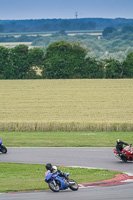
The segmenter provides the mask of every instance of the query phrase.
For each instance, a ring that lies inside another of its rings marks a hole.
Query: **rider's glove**
[[[60,173],[61,175],[65,175],[64,174],[61,170]]]

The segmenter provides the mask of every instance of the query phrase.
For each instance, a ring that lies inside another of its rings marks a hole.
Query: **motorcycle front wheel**
[[[3,145],[1,145],[1,152],[4,154],[8,153],[7,152],[7,148]]]
[[[49,184],[49,188],[54,192],[59,192],[59,188],[60,189],[58,184],[56,184],[56,185],[52,182],[47,183]]]
[[[123,154],[121,158],[124,162],[127,162],[127,159]]]
[[[78,188],[78,184],[74,181],[75,180],[69,179],[69,188],[74,191],[77,191],[79,187]]]

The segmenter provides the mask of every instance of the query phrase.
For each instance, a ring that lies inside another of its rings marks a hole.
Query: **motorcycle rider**
[[[58,172],[62,178],[63,177],[65,177],[68,181],[68,178],[65,173],[64,173],[58,169],[57,168],[56,166],[52,166],[52,164],[51,163],[47,163],[46,166],[47,171],[48,170],[53,174]]]
[[[129,146],[129,144],[124,142],[119,139],[117,139],[116,143],[117,141],[116,148],[117,152],[118,152],[120,157],[122,157],[122,153],[123,145]]]

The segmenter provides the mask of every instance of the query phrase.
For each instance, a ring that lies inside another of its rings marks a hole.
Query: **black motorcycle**
[[[7,153],[7,149],[2,143],[2,139],[0,139],[0,152],[4,153],[3,154]]]

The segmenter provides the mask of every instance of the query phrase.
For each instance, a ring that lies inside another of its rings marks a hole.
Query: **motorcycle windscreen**
[[[47,171],[45,174],[46,180],[49,180],[52,176],[53,175],[49,172],[51,171]]]
[[[2,144],[2,139],[0,139],[0,144]]]

